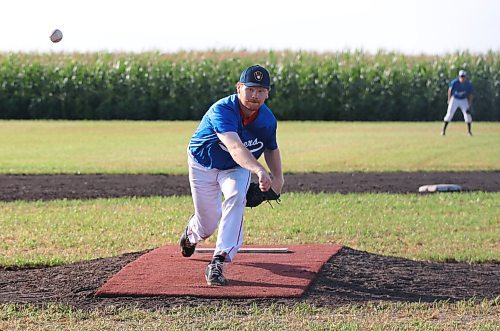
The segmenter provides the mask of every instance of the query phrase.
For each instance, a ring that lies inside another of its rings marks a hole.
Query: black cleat
[[[209,264],[207,265],[205,273],[206,280],[208,285],[215,286],[222,286],[227,284],[226,280],[223,275],[223,262],[222,262],[218,260],[214,260]]]
[[[188,236],[187,235],[187,228],[188,230],[187,226],[180,239],[180,240],[179,244],[181,248],[181,252],[182,256],[186,257],[190,257],[195,251],[196,244],[192,244],[189,240]]]

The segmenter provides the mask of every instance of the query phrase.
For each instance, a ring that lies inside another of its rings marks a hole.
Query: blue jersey
[[[454,98],[459,99],[464,99],[469,97],[469,96],[473,91],[473,87],[471,82],[467,80],[466,80],[462,83],[461,84],[458,78],[456,78],[450,82],[449,88],[451,88],[451,94]]]
[[[245,146],[253,155],[257,159],[261,156],[265,149],[273,150],[278,148],[276,137],[277,121],[270,109],[265,104],[260,107],[257,117],[250,123],[244,126],[240,112],[240,108],[237,95],[235,94],[218,101],[210,107],[203,117],[197,129],[191,138],[188,148],[196,161],[207,168],[213,168],[223,170],[230,169],[238,166],[217,136],[217,133],[236,132]]]

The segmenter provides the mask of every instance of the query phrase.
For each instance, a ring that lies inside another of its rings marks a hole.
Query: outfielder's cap
[[[259,65],[254,65],[245,69],[242,73],[240,77],[240,82],[247,86],[251,87],[252,86],[256,86],[265,88],[269,90],[271,89],[270,82],[270,76],[268,70],[263,67]]]
[[[459,73],[459,77],[465,77],[467,76],[467,72],[464,70],[460,70]]]

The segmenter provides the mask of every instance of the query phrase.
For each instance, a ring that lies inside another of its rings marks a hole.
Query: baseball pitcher
[[[276,138],[277,122],[272,112],[264,102],[268,97],[270,89],[270,76],[267,70],[258,64],[244,69],[236,86],[238,92],[216,102],[208,109],[190,140],[188,147],[188,156],[189,178],[195,214],[190,217],[180,240],[181,254],[187,258],[194,253],[196,244],[212,235],[218,229],[217,241],[212,261],[207,266],[205,272],[206,281],[210,285],[226,285],[226,280],[223,274],[224,263],[232,262],[243,242],[243,219],[245,207],[247,203],[247,192],[255,197],[255,190],[249,191],[252,172],[258,177],[258,199],[278,199],[284,183],[280,152]],[[270,174],[258,160],[263,153]],[[251,198],[252,207],[256,198]]]

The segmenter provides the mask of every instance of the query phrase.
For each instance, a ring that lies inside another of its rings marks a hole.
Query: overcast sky
[[[316,0],[289,1],[281,0],[142,0],[138,1],[124,0],[46,0],[17,0],[13,1],[2,1],[0,8],[0,52],[18,51],[47,52],[127,51],[131,52],[154,51],[167,52],[216,49],[233,50],[308,50],[322,52],[360,49],[370,53],[381,49],[412,54],[439,54],[467,50],[479,54],[489,50],[500,51],[500,0],[488,0]],[[60,28],[65,36],[59,44],[52,44],[48,37],[54,28]]]

